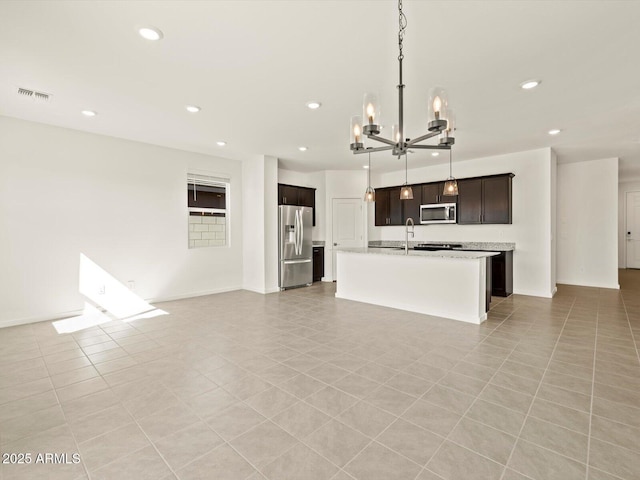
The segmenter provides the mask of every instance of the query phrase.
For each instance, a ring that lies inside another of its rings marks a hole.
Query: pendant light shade
[[[413,199],[413,194],[412,187],[408,185],[407,178],[407,155],[405,152],[405,182],[402,187],[400,193],[400,200],[409,200]]]
[[[454,196],[458,195],[458,187],[457,180],[452,175],[452,151],[450,148],[449,152],[450,162],[450,174],[445,183],[443,191],[443,196]]]
[[[400,199],[403,200],[408,200],[413,199],[413,194],[412,187],[405,184],[405,185],[402,186],[400,193]]]
[[[445,181],[443,195],[446,196],[454,196],[458,195],[458,185],[456,179],[452,177],[449,177],[446,182]]]
[[[375,191],[374,189],[371,185],[370,177],[371,167],[370,154],[369,152],[368,171],[368,185],[365,191],[364,197],[364,201],[368,203],[371,203],[375,202]]]

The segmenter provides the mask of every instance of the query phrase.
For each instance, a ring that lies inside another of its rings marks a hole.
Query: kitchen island
[[[488,283],[487,259],[499,252],[461,251],[448,250],[436,251],[408,250],[408,256],[402,248],[347,248],[337,251],[337,286],[336,297],[478,324],[486,320],[486,303]]]

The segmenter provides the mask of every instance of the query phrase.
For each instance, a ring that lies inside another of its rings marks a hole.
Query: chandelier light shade
[[[380,113],[378,99],[376,94],[372,93],[366,93],[364,96],[363,105],[364,133],[368,135],[375,135],[380,133],[380,123],[379,125]]]
[[[362,117],[356,115],[351,118],[350,141],[350,146],[351,150],[355,150],[364,148],[363,140],[362,135]]]
[[[368,203],[372,203],[375,202],[375,191],[371,185],[371,163],[370,154],[369,152],[368,167],[368,185],[365,191],[364,200],[364,201]]]
[[[372,140],[379,142],[384,146],[365,148],[362,139],[358,140],[354,132],[354,126],[353,119],[351,127],[352,133],[350,146],[354,154],[359,154],[371,151],[391,151],[393,155],[399,158],[407,153],[409,149],[450,150],[455,141],[451,130],[447,131],[450,112],[449,100],[446,91],[441,87],[435,87],[430,90],[427,112],[428,120],[423,134],[413,139],[405,138],[404,117],[404,90],[405,86],[403,82],[403,41],[407,23],[407,19],[403,11],[402,0],[398,0],[399,24],[398,39],[398,65],[399,81],[397,86],[398,96],[398,123],[393,129],[391,139],[378,136],[381,130],[380,107],[377,94],[370,93],[364,94],[363,108],[360,127],[361,134]],[[440,135],[439,143],[434,145],[422,144],[421,142]]]
[[[405,182],[402,187],[400,191],[400,200],[409,200],[413,199],[413,192],[412,187],[408,185],[407,176],[408,176],[407,161],[407,154],[405,154]]]
[[[452,175],[452,153],[450,149],[449,164],[450,162],[450,174],[445,182],[443,192],[443,196],[458,196],[458,186],[457,181]]]

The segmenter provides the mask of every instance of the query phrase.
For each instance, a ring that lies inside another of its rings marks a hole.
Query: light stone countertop
[[[449,258],[466,259],[479,259],[499,255],[501,252],[475,251],[453,250],[425,251],[426,250],[416,250],[408,249],[408,256],[415,257]],[[336,251],[343,252],[361,254],[388,255],[399,256],[407,256],[403,248],[368,247],[361,247],[359,248],[341,248]]]
[[[463,246],[458,250],[490,251],[495,251],[499,252],[506,251],[515,251],[515,243],[509,242],[476,242],[454,241],[415,241],[413,240],[409,242],[410,248],[418,244],[460,244]],[[397,247],[404,245],[404,241],[379,241],[369,241],[369,247]]]

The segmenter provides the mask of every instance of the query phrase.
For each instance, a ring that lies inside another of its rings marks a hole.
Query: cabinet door
[[[401,187],[393,187],[388,189],[389,193],[389,209],[388,216],[389,220],[388,225],[404,225],[403,214],[403,203],[407,200],[400,200],[400,193]]]
[[[298,205],[298,187],[287,185],[279,184],[279,204],[284,205]]]
[[[512,179],[510,175],[483,178],[482,195],[483,202],[482,223],[489,224],[508,224],[512,223],[511,216],[511,181]]]
[[[402,213],[403,225],[407,218],[412,218],[415,224],[419,224],[420,212],[420,206],[422,203],[421,196],[422,190],[421,185],[412,185],[413,193],[414,198],[410,200],[402,200],[403,214]]]
[[[389,189],[378,189],[375,193],[376,198],[375,205],[375,226],[384,226],[388,225],[389,211]]]
[[[315,207],[315,189],[303,187],[298,187],[298,204],[302,206]]]
[[[458,197],[457,216],[459,224],[480,224],[482,220],[482,178],[475,178],[473,179],[464,179],[458,181],[458,187],[459,193]]]
[[[320,281],[324,275],[324,247],[313,247],[313,281]]]
[[[312,220],[313,218],[312,225],[314,226],[316,225],[315,210],[315,189],[311,188],[303,187],[298,187],[298,199],[299,205],[311,207],[313,208]]]
[[[422,194],[421,196],[422,200],[422,204],[430,204],[439,203],[439,199],[443,192],[443,184],[439,183],[429,183],[422,185]]]

